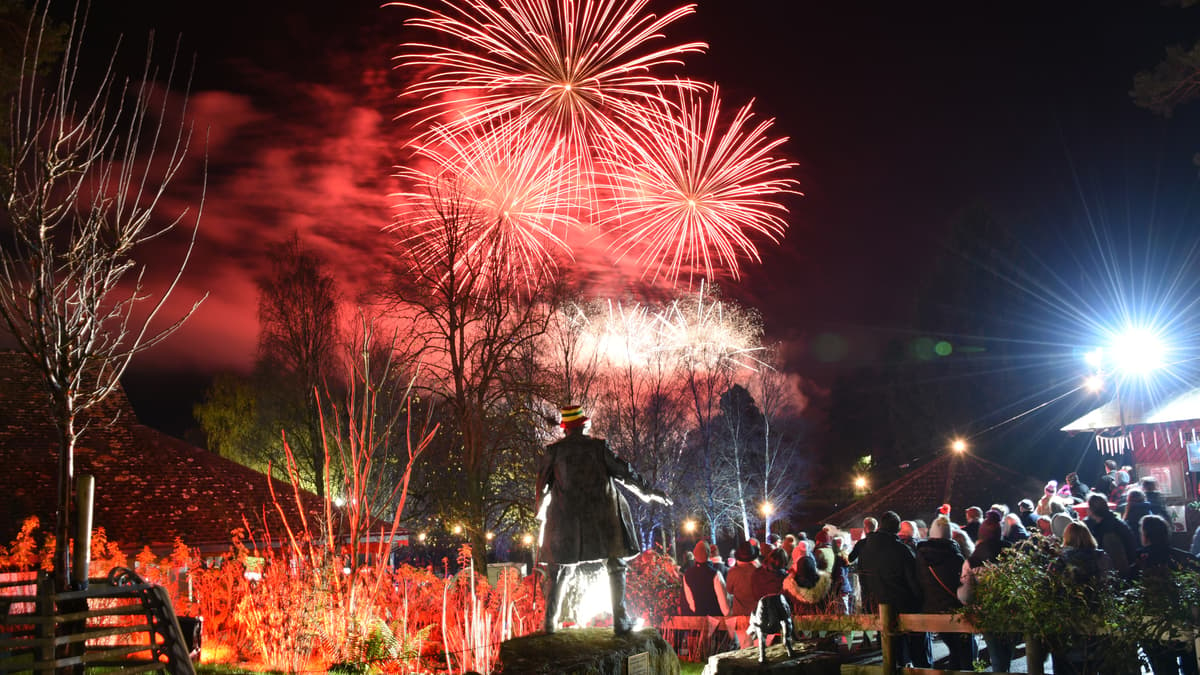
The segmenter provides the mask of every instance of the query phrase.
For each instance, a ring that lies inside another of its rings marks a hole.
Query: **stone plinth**
[[[738,650],[715,655],[710,658],[703,671],[703,675],[759,675],[763,674],[780,675],[840,675],[840,659],[837,654],[806,649],[804,643],[794,644],[795,656],[789,658],[782,644],[766,647],[766,663],[759,664],[757,648]]]
[[[634,632],[622,637],[615,636],[611,628],[592,628],[588,629],[563,629],[551,635],[532,635],[505,641],[501,646],[497,670],[505,675],[546,674],[597,675],[626,675],[628,657],[644,653],[648,654],[648,674],[677,675],[681,672],[678,658],[670,646],[652,629]]]

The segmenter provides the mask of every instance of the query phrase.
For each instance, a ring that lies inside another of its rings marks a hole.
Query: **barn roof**
[[[168,548],[178,536],[188,545],[205,550],[228,550],[232,530],[251,524],[251,533],[261,543],[266,523],[276,539],[281,535],[280,518],[271,496],[272,485],[290,522],[298,522],[298,512],[292,486],[140,424],[123,390],[118,389],[92,414],[76,452],[76,473],[96,476],[94,526],[105,528],[108,539],[126,548]],[[49,400],[41,380],[21,354],[0,351],[0,461],[7,469],[0,473],[0,545],[11,541],[27,516],[38,515],[44,532],[53,532],[58,448],[57,432],[49,413]],[[321,513],[320,500],[305,491],[300,498],[311,521]]]
[[[960,523],[963,519],[962,510],[973,505],[985,508],[994,503],[1003,503],[1014,507],[1021,498],[1038,498],[1042,493],[1044,481],[977,456],[969,454],[945,453],[930,462],[902,472],[864,497],[829,515],[822,521],[843,528],[859,527],[866,516],[877,516],[886,511],[896,511],[904,520],[920,519],[928,523],[936,517],[938,507],[945,502],[952,506],[952,519]]]

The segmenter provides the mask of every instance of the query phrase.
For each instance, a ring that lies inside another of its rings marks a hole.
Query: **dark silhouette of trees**
[[[318,496],[323,496],[326,472],[317,392],[333,385],[330,379],[335,371],[335,360],[343,342],[339,325],[339,295],[336,283],[324,262],[313,252],[304,248],[296,234],[272,258],[272,273],[259,281],[259,342],[256,363],[256,379],[260,384],[259,410],[269,420],[286,429],[306,483],[311,482]]]

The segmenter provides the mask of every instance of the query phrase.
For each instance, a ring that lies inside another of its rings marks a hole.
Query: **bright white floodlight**
[[[1117,369],[1127,375],[1142,375],[1164,366],[1165,348],[1160,338],[1149,330],[1143,329],[1130,329],[1115,336],[1108,355]]]

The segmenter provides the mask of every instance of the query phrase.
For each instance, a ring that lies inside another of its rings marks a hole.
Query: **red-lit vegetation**
[[[501,641],[534,632],[542,625],[539,575],[520,576],[515,570],[505,570],[494,584],[474,572],[466,546],[460,553],[461,572],[454,574],[408,566],[364,565],[349,573],[338,556],[321,556],[317,562],[290,556],[288,547],[246,540],[241,530],[234,532],[229,552],[206,560],[179,540],[169,555],[162,558],[146,548],[132,560],[99,529],[93,534],[91,577],[100,577],[113,567],[134,565],[140,575],[168,589],[177,614],[204,617],[204,662],[246,663],[251,666],[290,672],[325,670],[340,665],[397,673],[492,671]],[[680,574],[672,559],[660,553],[647,552],[630,562],[628,597],[631,610],[652,625],[676,611]],[[0,572],[30,572],[53,564],[53,538],[40,536],[38,519],[30,516],[14,542],[0,549]]]

